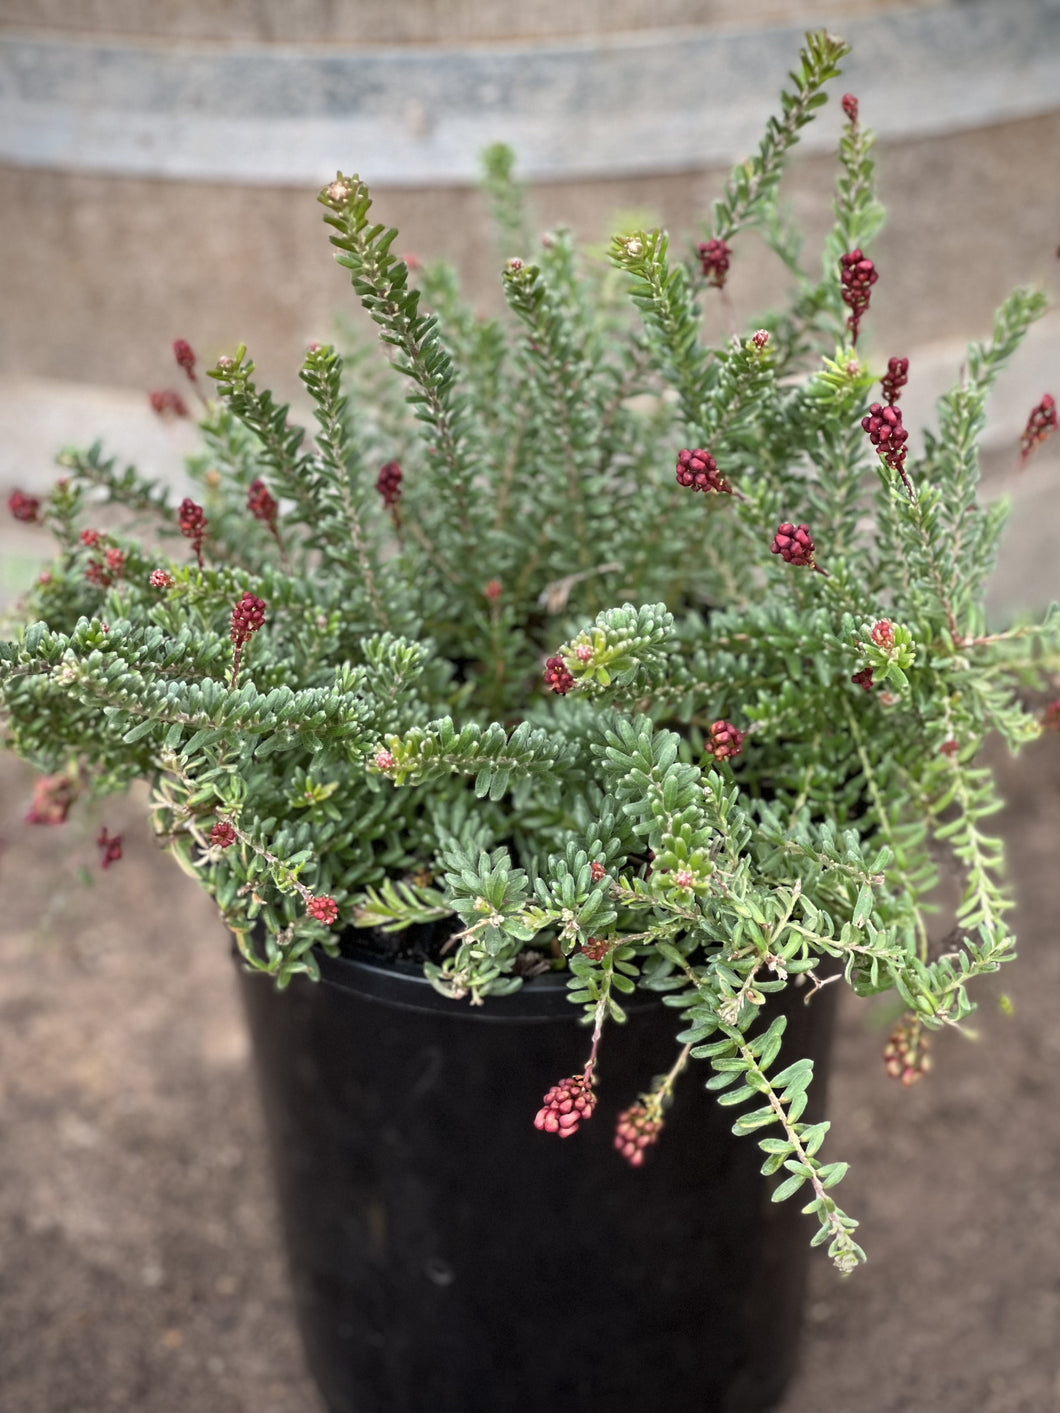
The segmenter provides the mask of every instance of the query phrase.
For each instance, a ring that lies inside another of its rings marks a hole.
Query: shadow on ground
[[[138,795],[57,830],[23,826],[32,777],[14,762],[0,758],[0,1032],[2,1101],[0,1207],[7,1240],[0,1290],[0,1404],[25,1413],[316,1413],[321,1405],[304,1371],[293,1323],[228,946],[207,899],[154,847]],[[1054,1088],[1060,1054],[1060,953],[1053,933],[1060,903],[1060,742],[1050,737],[1000,768],[1009,804],[1002,821],[1020,897],[1021,961],[980,991],[979,1044],[948,1033],[937,1041],[935,1075],[908,1092],[885,1078],[878,1058],[884,1036],[869,1006],[845,1006],[832,1088],[832,1153],[852,1162],[843,1204],[860,1218],[871,1265],[843,1283],[821,1255],[813,1266],[801,1369],[782,1406],[783,1413],[1040,1413],[1057,1408],[1060,1319],[1060,1125]],[[94,838],[101,820],[125,838],[124,858],[100,873]],[[1011,1019],[997,1005],[1003,989],[1015,1004]]]

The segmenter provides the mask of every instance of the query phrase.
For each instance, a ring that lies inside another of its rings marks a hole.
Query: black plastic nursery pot
[[[613,1147],[614,1118],[676,1058],[677,1013],[649,995],[630,998],[628,1023],[606,1028],[600,1051],[597,1111],[569,1140],[535,1130],[532,1119],[551,1084],[583,1068],[590,1038],[559,974],[536,977],[515,994],[474,1007],[439,996],[416,968],[345,957],[323,960],[319,984],[300,978],[281,994],[269,978],[240,969],[279,1191],[295,1299],[309,1366],[331,1413],[698,1413],[757,1413],[777,1401],[794,1367],[812,1222],[791,1202],[772,1204],[757,1143],[730,1133],[736,1110],[720,1108],[703,1086],[709,1069],[696,1061],[681,1075],[662,1136],[640,1169],[630,1168]],[[784,999],[789,1020],[783,1054],[816,1060],[813,1108],[821,1109],[836,990],[828,986],[804,1005],[804,993],[789,987]]]

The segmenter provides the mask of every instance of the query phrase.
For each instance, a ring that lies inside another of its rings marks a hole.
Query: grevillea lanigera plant
[[[317,425],[308,433],[261,387],[242,346],[200,381],[192,348],[178,340],[174,353],[202,405],[203,452],[189,463],[199,494],[175,506],[165,489],[93,449],[62,453],[63,478],[44,502],[15,493],[11,513],[52,530],[61,553],[23,604],[25,624],[0,649],[0,680],[9,744],[45,771],[32,816],[56,823],[79,797],[150,781],[156,834],[213,896],[247,963],[286,982],[357,939],[434,924],[427,976],[456,1006],[511,992],[547,968],[565,971],[592,1033],[583,1070],[524,1100],[546,1143],[594,1117],[597,1053],[635,987],[658,993],[675,1014],[675,1064],[613,1121],[619,1153],[638,1166],[659,1140],[676,1075],[694,1058],[741,1133],[757,1136],[780,1200],[800,1191],[841,1269],[863,1257],[833,1192],[845,1165],[818,1156],[828,1125],[803,1122],[811,1063],[783,1052],[784,1019],[761,1019],[769,993],[843,977],[861,997],[894,990],[905,1012],[887,1044],[886,1067],[908,1083],[926,1067],[927,1034],[969,1015],[968,984],[1013,956],[1000,846],[984,825],[1000,801],[978,749],[989,731],[1018,747],[1042,729],[1029,704],[1058,667],[1058,622],[987,631],[982,594],[1005,518],[1005,503],[979,504],[977,443],[992,382],[1045,302],[1037,292],[1014,292],[938,407],[937,431],[908,436],[899,398],[916,371],[901,354],[875,365],[860,344],[888,281],[869,255],[883,215],[873,193],[872,138],[846,94],[832,226],[818,273],[807,273],[777,203],[783,162],[839,71],[843,43],[814,33],[756,155],[735,169],[698,242],[677,250],[662,230],[623,230],[605,260],[582,256],[564,229],[532,240],[506,149],[487,153],[487,181],[503,244],[504,317],[475,317],[448,267],[400,259],[361,179],[339,175],[319,195],[332,241],[388,357],[312,344],[300,373]],[[753,228],[791,272],[792,301],[713,349],[701,341],[703,303],[723,299],[731,263],[751,258]],[[964,880],[956,917],[928,921],[941,868]],[[1048,397],[1033,412],[1016,463],[1056,425]],[[159,411],[178,416],[185,402],[174,392]],[[121,853],[103,831],[105,862]]]

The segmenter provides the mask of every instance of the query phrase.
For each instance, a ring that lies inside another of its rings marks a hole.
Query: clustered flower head
[[[769,339],[769,332],[764,329],[759,329],[754,332],[751,340],[755,348],[760,352],[767,346]]]
[[[715,460],[708,451],[701,449],[685,449],[678,452],[676,471],[677,482],[682,486],[697,491],[715,493],[731,493],[731,488],[718,472]]]
[[[276,534],[276,522],[278,507],[277,502],[267,488],[263,480],[259,478],[252,482],[248,489],[247,502],[247,508],[254,517],[267,525],[272,533]]]
[[[64,771],[41,777],[35,783],[32,803],[25,817],[27,824],[54,826],[65,822],[78,792],[74,779]]]
[[[40,500],[17,489],[10,494],[7,502],[9,511],[13,518],[23,523],[39,523]]]
[[[1060,697],[1049,702],[1045,707],[1042,719],[1044,729],[1060,733]]]
[[[149,582],[152,587],[162,589],[172,587],[175,581],[172,575],[167,571],[160,568],[153,570],[149,578]]]
[[[543,675],[546,686],[556,693],[562,695],[570,691],[575,685],[574,678],[561,656],[555,655],[547,659]]]
[[[178,366],[184,369],[190,379],[194,379],[194,370],[196,359],[195,353],[188,342],[183,339],[176,339],[173,343],[173,353]]]
[[[202,555],[201,548],[208,524],[203,508],[186,496],[179,507],[179,526],[181,534],[192,541],[199,567],[202,568]]]
[[[888,1075],[899,1080],[906,1087],[919,1081],[931,1068],[930,1044],[928,1036],[918,1018],[912,1012],[907,1012],[892,1030],[884,1048],[884,1068]]]
[[[326,926],[330,926],[338,919],[338,907],[334,899],[328,895],[320,895],[309,898],[306,907],[307,915]]]
[[[589,937],[579,946],[579,951],[591,960],[597,962],[601,961],[613,947],[614,943],[604,938]]]
[[[1021,437],[1021,453],[1020,464],[1024,464],[1035,448],[1047,439],[1057,429],[1057,410],[1054,398],[1050,394],[1045,394],[1038,405],[1033,409]]]
[[[871,666],[866,667],[854,673],[851,677],[851,682],[860,687],[866,691],[872,691],[874,684],[873,670]]]
[[[841,102],[842,110],[849,121],[852,125],[856,125],[858,121],[859,111],[859,105],[857,97],[851,93],[845,93],[842,97]]]
[[[600,862],[595,860],[590,863],[590,877],[593,882],[598,882],[606,877],[606,867]]]
[[[906,480],[904,466],[907,451],[905,444],[908,438],[908,431],[903,427],[901,410],[894,406],[885,406],[879,403],[872,403],[867,414],[862,420],[861,425],[887,466],[896,471]]]
[[[872,260],[865,256],[859,247],[840,256],[842,298],[851,311],[848,321],[853,343],[857,341],[860,319],[869,308],[871,288],[878,278],[878,273]]]
[[[101,869],[106,870],[116,861],[122,859],[122,835],[110,836],[107,827],[103,826],[97,838],[97,846],[102,850],[101,863]]]
[[[240,600],[233,608],[231,618],[231,640],[240,650],[254,634],[264,625],[266,605],[263,600],[246,590]]]
[[[806,523],[797,525],[790,522],[783,522],[778,527],[771,545],[771,553],[777,554],[788,563],[794,566],[815,568],[815,546]]]
[[[211,832],[211,844],[223,848],[229,848],[236,840],[236,834],[233,826],[229,820],[219,820],[213,826]]]
[[[721,719],[716,721],[710,726],[704,750],[719,761],[736,757],[741,754],[745,733],[727,720]],[[692,880],[689,874],[689,885],[679,884],[677,886],[690,886]]]
[[[554,1085],[543,1097],[543,1103],[534,1120],[534,1126],[540,1131],[556,1134],[562,1139],[572,1135],[577,1131],[580,1122],[590,1118],[598,1100],[584,1074],[575,1074]]]
[[[152,409],[155,413],[164,419],[187,418],[189,414],[187,407],[179,393],[173,389],[162,389],[149,392],[149,402]]]
[[[643,1165],[646,1149],[655,1144],[664,1125],[664,1120],[653,1105],[654,1111],[640,1101],[619,1114],[614,1139],[614,1146],[633,1168]]]
[[[401,495],[402,472],[399,463],[395,459],[387,462],[381,467],[377,477],[376,488],[383,500],[385,506],[390,509],[395,508]]]
[[[119,547],[111,547],[106,549],[104,557],[105,561],[91,558],[85,571],[85,579],[96,587],[105,588],[110,587],[115,580],[123,578],[126,566],[126,555]],[[92,543],[98,543],[99,537],[98,534]]]
[[[381,747],[375,754],[374,759],[377,768],[384,771],[392,769],[395,764],[395,758],[389,750]]]
[[[703,275],[709,278],[712,285],[717,288],[722,288],[730,265],[731,247],[722,239],[713,238],[698,244],[697,249]]]
[[[889,619],[880,619],[875,622],[870,631],[871,640],[878,647],[885,650],[893,648],[895,641],[895,636],[893,624]]]
[[[904,357],[891,357],[888,362],[888,370],[880,382],[884,396],[888,405],[893,405],[899,400],[901,389],[908,383],[908,375],[909,359]]]

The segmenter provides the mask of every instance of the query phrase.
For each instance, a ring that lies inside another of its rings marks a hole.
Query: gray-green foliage
[[[819,275],[805,273],[776,201],[782,163],[845,51],[822,33],[812,36],[759,152],[738,167],[714,210],[710,234],[726,241],[755,226],[792,271],[792,303],[749,324],[770,334],[706,348],[699,337],[705,280],[660,230],[626,233],[611,244],[611,269],[583,258],[565,230],[533,248],[509,152],[490,149],[487,182],[510,258],[502,270],[507,319],[475,317],[446,266],[413,277],[359,178],[339,176],[320,194],[332,239],[385,348],[410,414],[401,425],[364,356],[312,345],[300,374],[318,425],[311,435],[256,380],[244,348],[213,370],[217,395],[202,418],[205,451],[190,464],[209,523],[198,568],[165,491],[91,450],[63,454],[66,475],[45,508],[61,557],[24,605],[28,624],[0,648],[0,686],[11,744],[47,772],[70,770],[99,793],[149,779],[157,833],[215,899],[249,962],[285,982],[337,948],[344,923],[400,928],[450,918],[456,938],[428,972],[440,991],[475,1002],[520,986],[528,950],[571,970],[572,998],[594,1017],[622,1021],[621,995],[638,986],[658,991],[676,1011],[679,1042],[710,1063],[720,1103],[753,1105],[734,1130],[758,1135],[780,1199],[801,1189],[836,1262],[846,1270],[862,1256],[831,1193],[845,1166],[816,1158],[827,1124],[802,1121],[811,1064],[797,1057],[775,1070],[785,1021],[759,1021],[768,994],[839,971],[860,996],[892,989],[926,1028],[960,1022],[972,1008],[966,984],[1013,955],[1000,845],[987,830],[999,797],[976,752],[990,731],[1017,748],[1039,730],[1020,693],[1044,685],[1057,660],[1057,620],[987,635],[981,598],[1005,515],[976,501],[977,447],[989,386],[1044,302],[1027,290],[1010,296],[907,470],[915,494],[876,456],[860,426],[877,373],[847,343],[837,257],[879,228],[868,131],[844,128],[833,228]],[[127,516],[102,542],[126,557],[108,585],[85,579],[95,549],[78,537],[104,501]],[[964,881],[947,953],[932,944],[927,918],[943,859]],[[709,447],[732,493],[696,495],[674,482],[676,452]],[[778,522],[808,522],[825,574],[783,563],[768,551]],[[229,615],[245,591],[261,597],[268,613],[234,677]],[[247,490],[262,478],[281,505],[274,536],[247,512]],[[704,747],[718,719],[747,733],[738,759],[714,761]],[[401,460],[402,499],[390,512],[374,486],[381,456]],[[307,900],[327,894],[340,910],[333,930],[307,916]],[[547,656],[570,675],[565,696],[544,690]],[[237,831],[228,848],[210,841],[219,820]],[[882,618],[893,623],[893,643],[872,633]],[[872,691],[850,680],[871,668]]]

